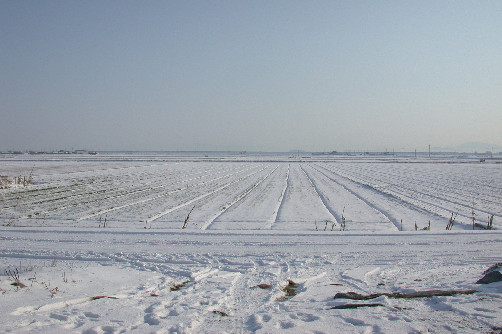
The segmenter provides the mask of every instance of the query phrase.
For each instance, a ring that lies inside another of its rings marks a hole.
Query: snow
[[[11,176],[33,174],[34,184],[1,189],[0,266],[0,333],[305,333],[498,333],[502,327],[502,282],[475,284],[489,268],[501,263],[502,165],[471,163],[450,158],[443,161],[347,158],[339,160],[292,161],[287,157],[212,157],[212,162],[202,158],[100,155],[91,159],[80,157],[0,157],[1,174]],[[455,291],[476,290],[473,294],[402,299],[389,297],[391,293],[409,293],[429,290]],[[363,301],[332,298],[339,292],[354,292],[360,294],[390,294]],[[472,229],[472,210],[479,225],[487,225],[485,216],[494,215],[494,230]],[[382,306],[343,309],[331,309],[344,304],[378,304]],[[452,230],[444,230],[452,212],[459,213]],[[424,228],[430,220],[432,229],[415,231],[414,224]],[[340,231],[342,216],[346,219],[346,230]],[[181,229],[191,209],[187,229]]]

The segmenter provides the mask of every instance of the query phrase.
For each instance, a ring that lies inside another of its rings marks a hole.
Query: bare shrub
[[[430,225],[430,221],[429,219],[428,226],[426,226],[423,228],[421,229],[423,230],[430,231],[431,223]]]
[[[493,228],[493,220],[494,216],[493,214],[488,216],[488,221],[486,229],[488,230],[492,230]]]
[[[99,223],[98,227],[101,228],[101,227],[106,228],[108,225],[107,220],[107,216],[106,214],[104,219],[103,221],[101,214],[99,218]]]
[[[7,276],[8,274],[9,279],[13,281],[14,282],[10,284],[19,288],[23,288],[27,286],[21,282],[20,281],[20,274],[18,268],[13,269],[15,270],[6,270]]]
[[[4,176],[0,175],[0,189],[5,189],[9,188],[12,183],[12,180],[9,179],[8,176]]]
[[[455,220],[458,214],[458,213],[454,215],[453,211],[452,213],[448,223],[446,227],[446,230],[451,230],[453,226]]]
[[[14,218],[10,219],[6,222],[8,223],[3,224],[3,226],[9,226],[7,227],[15,226],[16,221],[15,220]]]

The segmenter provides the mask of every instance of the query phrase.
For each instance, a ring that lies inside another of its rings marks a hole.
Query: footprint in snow
[[[68,316],[63,315],[54,313],[51,313],[50,316],[50,318],[62,321],[66,321],[68,320]]]
[[[155,314],[149,313],[144,316],[144,322],[150,325],[151,326],[158,325],[160,324],[160,320],[156,318]]]
[[[87,318],[96,319],[100,317],[101,316],[95,313],[89,312],[84,312],[84,314]]]
[[[312,322],[320,319],[321,318],[312,314],[304,313],[300,312],[300,313],[293,314],[295,313],[289,315],[290,317],[291,318],[296,320],[296,319],[300,320],[304,322]]]
[[[293,322],[289,321],[281,321],[279,322],[278,322],[276,327],[280,329],[289,329],[295,327],[295,324]]]

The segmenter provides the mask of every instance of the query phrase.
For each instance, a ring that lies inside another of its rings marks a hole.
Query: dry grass
[[[188,280],[186,281],[185,281],[181,283],[173,283],[171,287],[170,286],[170,291],[175,291],[179,290],[184,287],[187,286],[185,285],[189,283],[192,281]]]
[[[193,206],[191,210],[189,212],[187,216],[184,221],[184,223],[182,227],[182,229],[186,229],[187,227],[190,215],[195,208],[195,206]]]
[[[354,292],[341,293],[337,293],[334,297],[334,299],[345,298],[343,299],[360,300],[368,300],[376,298],[381,296],[385,296],[391,298],[407,299],[422,298],[430,297],[447,296],[452,296],[460,294],[464,294],[464,295],[476,293],[476,290],[428,290],[426,291],[421,291],[410,293],[379,293],[366,295],[362,295]]]
[[[225,312],[217,310],[213,310],[212,313],[222,316],[228,317],[230,315]]]
[[[278,298],[277,297],[277,301],[284,301],[296,295],[297,293],[296,288],[297,290],[298,284],[293,281],[289,279],[286,286],[285,286],[281,289],[284,293],[285,291],[285,295]]]
[[[370,307],[385,306],[385,305],[378,303],[373,303],[369,304],[346,304],[335,306],[328,309],[353,309],[363,307]]]
[[[33,172],[33,168],[28,176],[22,176],[20,175],[15,177],[11,179],[7,176],[3,175],[0,175],[0,189],[6,189],[11,187],[14,185],[19,185],[26,186],[32,184]]]

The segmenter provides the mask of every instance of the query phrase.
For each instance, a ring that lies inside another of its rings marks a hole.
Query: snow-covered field
[[[474,284],[487,268],[502,261],[502,164],[477,162],[455,158],[335,157],[242,156],[191,156],[106,155],[90,156],[0,156],[0,176],[31,178],[32,184],[0,189],[0,332],[85,333],[245,333],[249,332],[336,333],[502,333],[502,283]],[[413,298],[397,298],[391,293],[409,293],[431,290],[477,291],[473,293]],[[338,292],[384,294],[368,300],[334,299]],[[347,304],[372,304],[364,307],[346,309],[332,308]],[[452,213],[455,218],[452,230],[445,230]],[[493,214],[493,230],[483,230]],[[472,231],[472,216],[479,225]]]

